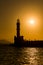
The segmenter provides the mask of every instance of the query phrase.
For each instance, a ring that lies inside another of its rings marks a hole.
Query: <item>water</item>
[[[0,46],[0,65],[43,65],[43,48],[24,48],[26,47],[22,48],[18,48],[10,46]]]

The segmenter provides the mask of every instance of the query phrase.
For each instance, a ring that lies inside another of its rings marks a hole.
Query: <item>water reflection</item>
[[[38,50],[35,48],[30,48],[30,52],[29,50],[30,56],[30,65],[38,65],[37,59],[39,59],[38,56],[37,52],[38,54]]]
[[[35,48],[21,48],[17,49],[16,47],[16,51],[18,51],[14,54],[16,54],[15,58],[16,56],[16,60],[18,64],[25,65],[38,65],[37,59],[38,60],[39,59],[38,56],[37,52],[38,54],[38,50]]]
[[[43,48],[21,48],[9,47],[0,47],[0,65],[43,65]]]

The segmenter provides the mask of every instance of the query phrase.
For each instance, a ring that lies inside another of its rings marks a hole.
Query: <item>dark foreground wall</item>
[[[1,44],[0,42],[0,47],[1,45],[4,46],[9,46],[20,47],[43,47],[43,41],[21,41],[23,42],[19,41],[20,42],[16,41],[18,42],[7,44]]]
[[[19,41],[21,42],[16,42],[15,41],[14,46],[23,47],[43,47],[43,41],[25,41],[23,42]]]

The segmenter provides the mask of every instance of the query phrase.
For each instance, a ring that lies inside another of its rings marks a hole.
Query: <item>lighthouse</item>
[[[17,19],[17,38],[20,37],[20,21],[21,20]]]
[[[15,37],[14,38],[14,44],[15,46],[19,46],[23,45],[24,40],[22,35],[21,37],[20,34],[20,21],[21,20],[17,19],[16,28],[16,33],[17,33]]]

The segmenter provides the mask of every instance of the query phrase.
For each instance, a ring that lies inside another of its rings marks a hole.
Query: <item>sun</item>
[[[26,29],[29,30],[30,33],[34,32],[33,33],[35,32],[36,34],[40,29],[40,22],[38,18],[36,17],[28,17],[30,18],[26,18],[26,22],[25,26],[26,24]]]
[[[34,27],[36,26],[36,20],[34,19],[29,19],[28,22],[28,26],[33,28]]]
[[[29,22],[30,25],[35,25],[35,20],[34,19],[30,19]]]
[[[34,18],[31,18],[27,20],[27,23],[28,27],[32,29],[32,28],[36,28],[36,24],[37,26],[36,21]]]
[[[29,17],[31,18],[27,18],[26,21],[26,25],[28,29],[33,30],[37,30],[39,27],[38,19],[34,17]]]

